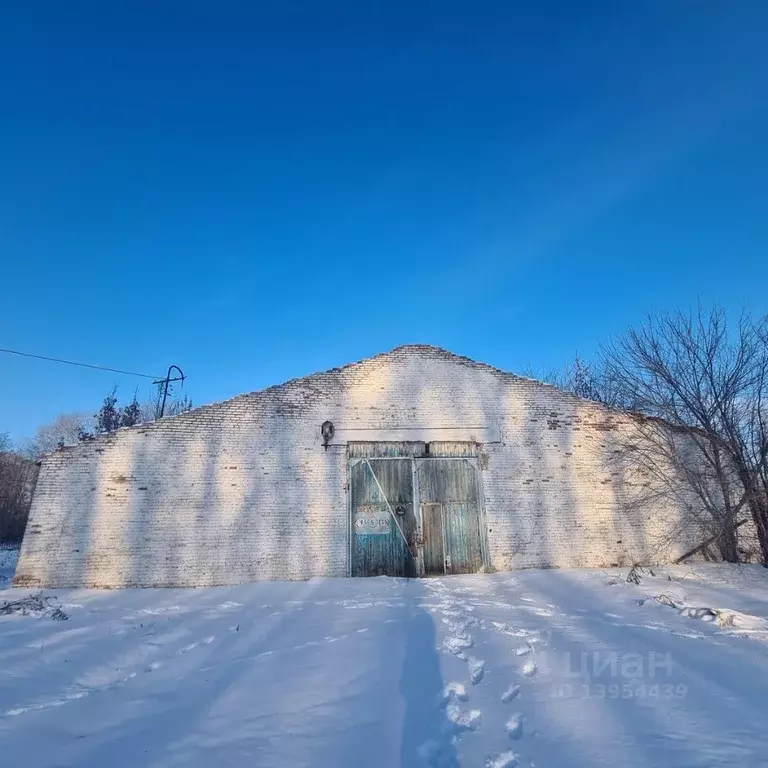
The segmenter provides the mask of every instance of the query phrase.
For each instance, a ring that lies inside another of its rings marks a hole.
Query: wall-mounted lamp
[[[334,435],[334,426],[332,422],[327,420],[321,426],[321,433],[323,440],[323,445],[325,450],[327,450],[330,441]]]

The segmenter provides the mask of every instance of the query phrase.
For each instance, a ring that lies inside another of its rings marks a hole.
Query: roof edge
[[[419,343],[409,343],[396,346],[389,350],[338,366],[304,375],[291,378],[283,382],[270,385],[261,389],[239,393],[227,398],[198,406],[186,411],[149,422],[142,422],[131,426],[121,427],[111,432],[95,435],[83,441],[59,447],[39,457],[38,461],[42,461],[50,456],[79,447],[84,444],[113,439],[117,434],[151,428],[161,421],[165,423],[170,420],[182,419],[190,415],[226,404],[242,398],[252,397],[317,377],[349,370],[403,352],[409,351],[426,353],[447,361],[453,361],[512,379],[529,382],[535,385],[554,390],[569,398],[591,404],[609,412],[638,417],[651,418],[641,414],[607,405],[601,402],[584,398],[550,383],[537,379],[520,375],[474,359],[464,355],[459,355],[439,346]]]

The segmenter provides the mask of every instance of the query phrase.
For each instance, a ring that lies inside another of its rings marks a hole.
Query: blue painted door
[[[413,477],[413,464],[410,458],[365,458],[350,460],[351,519],[351,575],[356,576],[417,576],[412,550],[416,526],[414,510]]]
[[[483,534],[481,529],[479,509],[479,485],[476,466],[469,459],[426,458],[418,461],[418,481],[419,499],[423,524],[423,545],[425,573],[476,573],[483,566]]]

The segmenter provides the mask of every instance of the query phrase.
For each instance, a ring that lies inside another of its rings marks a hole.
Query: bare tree
[[[608,371],[601,361],[597,363],[591,363],[585,360],[577,354],[572,362],[567,364],[562,368],[551,371],[540,378],[559,388],[585,399],[602,403],[610,407],[621,407],[625,405],[623,392],[611,379]]]
[[[622,472],[633,492],[631,501],[626,502],[629,506],[653,508],[658,516],[669,509],[662,536],[656,543],[660,551],[672,544],[695,540],[717,549],[721,558],[730,562],[740,561],[737,531],[744,502],[744,496],[732,464],[719,442],[704,433],[670,424],[664,420],[633,413],[634,429],[625,433],[618,439],[613,459],[616,469]]]
[[[75,444],[86,434],[92,432],[92,419],[90,415],[78,412],[62,413],[46,425],[41,426],[26,447],[25,453],[34,458],[38,458],[62,446]]]
[[[768,405],[766,401],[768,382],[768,320],[744,315],[730,328],[723,310],[698,308],[695,312],[647,316],[644,322],[603,346],[598,363],[588,363],[577,356],[572,364],[545,376],[545,380],[576,395],[635,413],[635,430],[623,435],[614,458],[638,492],[632,503],[664,508],[664,501],[673,501],[669,509],[686,509],[688,513],[667,529],[667,543],[697,534],[718,550],[722,558],[732,562],[742,557],[737,529],[751,519],[758,542],[761,559],[768,564]]]
[[[12,446],[8,435],[0,435],[0,543],[17,543],[21,541],[25,528],[37,474],[37,466],[34,462],[11,450]]]
[[[765,321],[744,315],[730,328],[723,310],[699,308],[696,312],[647,316],[645,322],[609,343],[603,350],[605,375],[617,392],[619,400],[644,416],[637,419],[641,440],[627,447],[625,455],[631,457],[637,468],[656,477],[658,487],[693,500],[690,518],[710,533],[724,560],[738,560],[737,528],[743,514],[749,513],[754,523],[763,562],[768,562],[768,466],[768,449],[765,395],[768,382],[768,334]],[[674,429],[658,429],[657,418]]]

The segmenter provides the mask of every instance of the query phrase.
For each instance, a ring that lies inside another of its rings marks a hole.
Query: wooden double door
[[[350,444],[350,546],[351,576],[391,575],[400,576],[470,573],[478,571],[486,560],[485,532],[482,518],[480,476],[474,444],[444,444],[438,452],[455,455],[434,455],[436,449],[423,443],[373,444]]]

